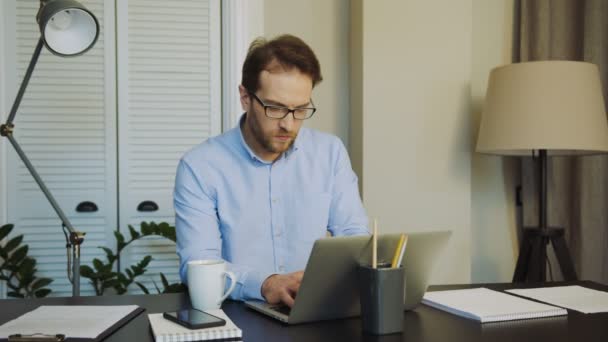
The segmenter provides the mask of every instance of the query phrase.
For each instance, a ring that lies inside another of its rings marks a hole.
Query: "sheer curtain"
[[[579,279],[588,279],[608,284],[608,155],[597,155],[580,157],[554,157],[550,159],[548,170],[548,225],[556,227],[563,227],[566,231],[566,237]],[[605,102],[608,97],[608,1],[602,0],[515,0],[513,62],[544,60],[577,60],[595,63],[599,66],[603,87]],[[536,226],[538,222],[538,212],[534,164],[531,158],[522,158],[521,170],[524,226]],[[549,255],[550,270],[547,274],[555,280],[562,279],[558,264],[551,249]]]

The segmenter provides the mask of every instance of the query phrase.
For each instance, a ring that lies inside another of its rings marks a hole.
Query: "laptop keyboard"
[[[272,309],[288,316],[290,314],[291,308],[285,305],[280,305],[278,306],[273,306]]]

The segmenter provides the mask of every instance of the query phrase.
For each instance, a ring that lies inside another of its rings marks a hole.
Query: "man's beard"
[[[281,129],[280,133],[291,136],[292,138],[288,146],[279,148],[273,145],[272,140],[274,136],[265,136],[260,126],[259,122],[257,118],[254,113],[249,112],[252,114],[246,114],[252,116],[247,121],[250,123],[249,126],[254,137],[257,142],[261,145],[263,149],[270,153],[281,153],[287,151],[293,144],[297,135],[286,131]]]

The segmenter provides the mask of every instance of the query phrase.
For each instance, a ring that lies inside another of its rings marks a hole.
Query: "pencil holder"
[[[404,267],[392,268],[383,265],[375,269],[367,265],[360,265],[358,268],[358,274],[360,298],[362,328],[365,333],[377,335],[396,333],[403,331],[404,292]]]

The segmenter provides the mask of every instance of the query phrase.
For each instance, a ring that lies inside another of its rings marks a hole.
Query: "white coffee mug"
[[[187,263],[187,278],[190,297],[193,308],[201,310],[219,309],[222,303],[235,288],[237,279],[234,273],[226,270],[226,262],[223,260],[194,260]],[[226,275],[231,281],[231,286],[224,294]]]

